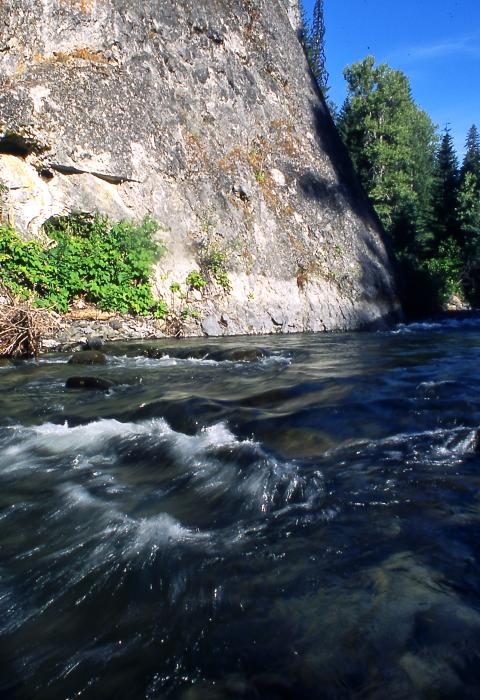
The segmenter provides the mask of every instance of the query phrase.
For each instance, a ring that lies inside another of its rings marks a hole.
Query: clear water
[[[145,345],[112,346],[107,367],[67,366],[68,356],[49,355],[39,362],[0,367],[0,697],[21,700],[178,698],[182,700],[389,698],[478,698],[480,694],[480,456],[475,453],[475,432],[480,423],[480,320],[402,327],[391,333],[306,336],[156,343],[165,358],[144,357]],[[65,390],[66,378],[80,374],[106,377],[118,383],[109,393]],[[242,362],[237,350],[250,350]]]

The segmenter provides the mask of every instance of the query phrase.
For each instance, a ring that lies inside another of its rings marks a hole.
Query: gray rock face
[[[155,271],[156,292],[174,305],[170,284],[178,281],[186,295],[185,278],[193,269],[201,269],[210,283],[199,293],[189,295],[186,302],[211,331],[221,329],[222,334],[285,332],[356,328],[394,317],[399,311],[389,261],[379,226],[356,179],[324,103],[312,81],[294,26],[298,19],[297,0],[99,0],[4,0],[0,5],[0,150],[1,212],[25,237],[41,236],[41,226],[49,217],[73,211],[102,212],[112,217],[140,219],[148,213],[161,224],[159,235],[169,250]],[[205,265],[213,251],[222,257],[230,286],[218,284]],[[202,332],[198,321],[190,332]]]
[[[298,32],[301,28],[301,14],[300,9],[299,0],[281,0],[284,4],[286,8],[289,19],[293,29]]]

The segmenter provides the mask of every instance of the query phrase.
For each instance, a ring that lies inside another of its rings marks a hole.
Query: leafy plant
[[[21,240],[13,229],[9,226],[0,226],[0,260],[1,280],[14,295],[24,300],[31,296],[39,285],[45,283],[53,274],[47,257],[47,253],[38,242],[34,241],[25,242]]]
[[[198,270],[193,270],[186,276],[186,283],[190,289],[200,290],[206,286],[206,281]]]
[[[148,217],[140,224],[124,221],[111,224],[105,217],[77,214],[66,217],[57,217],[46,224],[45,233],[56,242],[56,246],[47,251],[36,241],[23,242],[13,229],[7,226],[0,227],[0,263],[3,282],[12,292],[25,298],[31,295],[37,305],[52,308],[65,313],[74,299],[80,297],[99,306],[102,310],[141,314],[154,313],[161,317],[166,313],[163,302],[156,302],[153,297],[149,279],[153,265],[165,251],[164,246],[153,239],[158,224]]]
[[[162,300],[157,300],[151,308],[150,311],[156,318],[163,319],[167,317],[169,312],[169,309],[166,303]]]
[[[213,277],[216,282],[226,290],[230,289],[231,285],[226,268],[226,255],[217,248],[211,248],[204,260],[204,267]]]
[[[187,318],[191,318],[199,321],[202,317],[202,313],[197,310],[191,309],[190,307],[186,306],[182,309],[182,310],[180,314],[180,320],[185,321],[189,319]]]
[[[438,255],[426,261],[425,266],[432,277],[437,283],[438,291],[441,301],[446,301],[454,294],[462,296],[461,274],[462,266],[462,253],[459,245],[451,238],[439,245]]]

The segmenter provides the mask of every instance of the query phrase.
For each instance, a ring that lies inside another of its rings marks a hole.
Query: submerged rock
[[[153,346],[144,348],[143,355],[151,359],[161,359],[167,357],[178,359],[204,359],[209,357],[209,352],[204,348],[200,348],[178,347],[179,348],[165,347],[160,348]]]
[[[228,361],[233,362],[256,362],[268,356],[267,352],[260,348],[222,348],[209,345],[208,346],[192,347],[157,347],[153,346],[145,348],[143,351],[144,356],[153,359],[160,359],[167,357],[184,360],[190,359],[211,360],[218,362]]]
[[[86,365],[101,364],[103,365],[107,363],[107,357],[104,353],[94,350],[83,350],[83,351],[76,353],[69,359],[68,364],[79,365]]]
[[[168,352],[164,349],[153,347],[148,347],[143,350],[142,354],[146,357],[152,359],[160,359],[168,355]]]
[[[68,389],[97,390],[108,391],[116,385],[113,381],[96,377],[70,377],[66,382],[65,387]]]
[[[239,348],[241,349],[228,350],[224,352],[224,358],[234,362],[254,362],[258,361],[267,357],[267,353],[259,348]]]
[[[97,336],[93,336],[93,337],[87,339],[84,349],[87,350],[98,351],[102,348],[103,344],[103,339]]]

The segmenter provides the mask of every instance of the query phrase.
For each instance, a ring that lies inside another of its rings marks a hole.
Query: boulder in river
[[[97,336],[93,336],[88,338],[85,344],[84,349],[85,350],[94,351],[98,351],[102,348],[103,344],[103,341],[101,337]]]
[[[234,362],[255,362],[265,358],[268,355],[265,351],[259,348],[239,348],[235,349],[229,350],[224,353],[225,355],[224,359],[227,359]]]
[[[76,353],[69,359],[68,364],[81,365],[86,365],[101,364],[103,365],[107,363],[107,358],[105,354],[101,352],[94,350],[83,350],[80,352]]]
[[[70,389],[95,390],[108,391],[116,385],[113,381],[96,377],[71,377],[66,381],[65,388]]]

